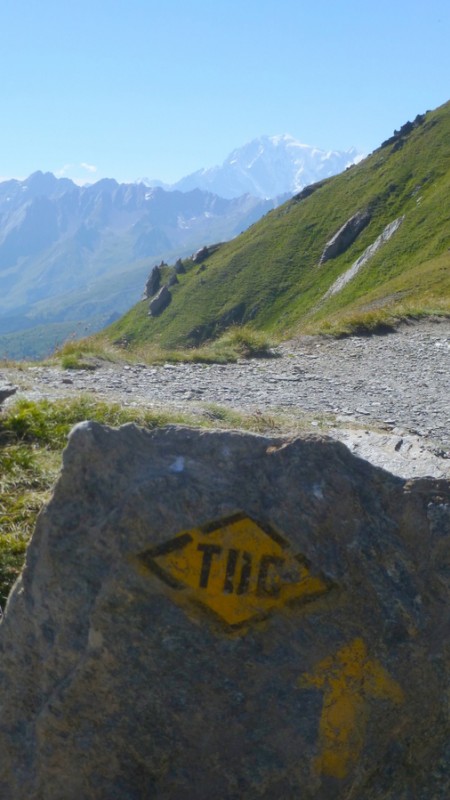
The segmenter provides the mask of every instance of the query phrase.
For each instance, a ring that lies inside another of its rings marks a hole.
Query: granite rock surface
[[[450,486],[448,480],[402,480],[352,455],[343,444],[314,436],[290,441],[234,432],[208,432],[172,426],[148,433],[130,424],[116,431],[90,422],[74,428],[52,500],[41,514],[27,554],[26,566],[12,593],[0,629],[0,796],[13,800],[134,800],[289,799],[446,800],[450,796],[449,659]]]

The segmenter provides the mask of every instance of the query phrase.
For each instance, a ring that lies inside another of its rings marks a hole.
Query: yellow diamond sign
[[[312,574],[304,557],[292,553],[287,542],[270,526],[256,521],[243,513],[239,513],[181,533],[165,543],[146,550],[139,554],[139,561],[179,595],[179,599],[185,599],[209,608],[224,621],[232,626],[241,624],[252,618],[266,616],[269,612],[294,600],[307,601],[330,590],[330,584],[322,578]]]

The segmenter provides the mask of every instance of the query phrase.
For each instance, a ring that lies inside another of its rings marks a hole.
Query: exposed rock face
[[[351,267],[336,280],[325,294],[324,299],[335,294],[343,289],[346,284],[355,277],[363,266],[372,258],[382,245],[386,243],[399,228],[404,219],[403,215],[387,225],[373,243],[367,247],[360,257],[353,263]]]
[[[149,305],[149,316],[156,316],[162,313],[167,307],[170,303],[172,298],[170,291],[167,285],[164,285],[155,296],[151,301]]]
[[[394,130],[394,135],[381,143],[381,147],[385,147],[394,144],[394,150],[400,149],[411,132],[425,121],[426,114],[418,114],[413,122],[408,121],[397,130]]]
[[[152,297],[157,293],[160,287],[161,281],[161,266],[155,265],[152,270],[146,284],[144,295],[144,299]]]
[[[198,250],[192,257],[192,261],[196,264],[198,264],[202,262],[207,258],[209,254],[209,250],[207,246],[204,246]]]
[[[448,688],[450,513],[450,483],[428,479],[406,482],[357,459],[341,444],[313,437],[292,441],[228,432],[205,432],[173,427],[147,433],[130,424],[116,431],[86,422],[73,432],[53,499],[41,515],[27,555],[26,568],[12,593],[0,631],[0,796],[12,800],[136,799],[181,800],[302,798],[308,800],[449,799],[448,711],[444,700]]]
[[[309,185],[308,185],[292,198],[294,202],[300,202],[306,199],[314,193],[315,191],[323,186],[326,180],[321,180]]]
[[[322,264],[329,260],[338,256],[346,250],[355,240],[359,234],[369,222],[371,217],[370,212],[366,210],[358,212],[354,215],[343,225],[326,245],[323,252],[319,263]]]

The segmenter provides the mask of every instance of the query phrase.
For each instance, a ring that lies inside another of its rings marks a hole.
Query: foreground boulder
[[[405,482],[355,457],[340,443],[313,437],[291,441],[231,432],[207,432],[171,427],[147,433],[130,424],[116,431],[91,422],[76,427],[64,456],[64,467],[49,506],[41,513],[22,575],[13,590],[0,631],[0,797],[10,800],[89,800],[319,799],[448,800],[450,759],[448,718],[450,511],[449,481],[426,479]]]

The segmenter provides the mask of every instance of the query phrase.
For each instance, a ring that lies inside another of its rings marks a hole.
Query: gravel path
[[[13,383],[19,387],[19,395],[35,398],[44,397],[52,398],[90,391],[100,398],[112,399],[128,406],[167,406],[193,410],[209,402],[248,411],[307,411],[314,415],[331,414],[336,421],[331,432],[365,457],[405,476],[419,474],[450,475],[450,320],[403,325],[397,332],[385,336],[355,337],[338,340],[315,337],[304,337],[285,343],[278,348],[279,357],[227,365],[166,364],[159,366],[105,364],[94,370],[63,371],[56,367],[0,368],[0,384]],[[389,458],[371,457],[371,449],[384,448],[390,452]]]

